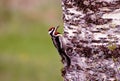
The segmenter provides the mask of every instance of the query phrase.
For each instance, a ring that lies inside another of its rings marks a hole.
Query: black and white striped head
[[[60,27],[58,26],[56,27],[51,27],[48,31],[48,33],[52,36],[57,36],[61,33],[57,32],[57,29]]]

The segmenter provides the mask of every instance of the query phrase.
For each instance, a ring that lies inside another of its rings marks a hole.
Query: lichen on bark
[[[64,77],[64,81],[120,81],[120,0],[62,0],[63,17],[64,25],[64,38],[69,41],[67,44],[65,49],[67,53],[71,60],[71,67],[69,68],[65,68],[65,66],[63,71],[62,69],[62,76]]]

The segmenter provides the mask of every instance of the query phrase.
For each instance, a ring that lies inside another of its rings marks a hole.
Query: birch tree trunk
[[[68,40],[70,40],[69,41],[66,46],[66,51],[71,60],[71,64],[70,68],[65,68],[65,66],[63,71],[62,69],[62,76],[64,77],[64,81],[120,81],[120,0],[62,0],[63,17],[64,25],[64,38]]]

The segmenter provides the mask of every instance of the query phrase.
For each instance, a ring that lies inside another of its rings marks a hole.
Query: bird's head
[[[52,36],[57,36],[61,33],[57,32],[57,29],[60,27],[58,26],[56,27],[51,27],[48,31],[48,33]]]

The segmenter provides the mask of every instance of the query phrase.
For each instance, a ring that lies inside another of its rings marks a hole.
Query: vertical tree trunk
[[[71,60],[71,64],[70,68],[64,68],[64,70],[62,72],[62,76],[64,77],[64,81],[120,81],[120,0],[62,0],[63,17],[64,25],[64,38],[65,38],[71,42],[68,42],[65,49],[67,53]]]

